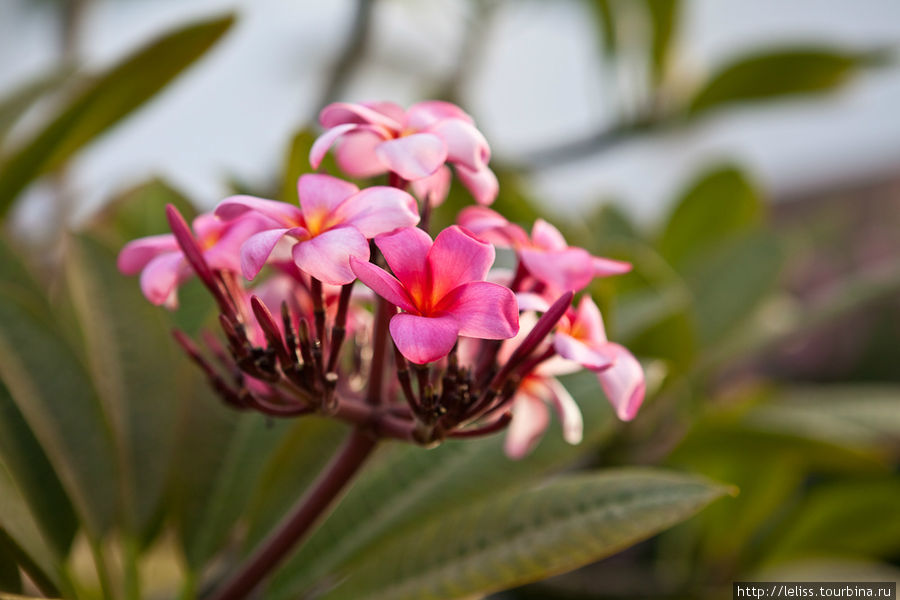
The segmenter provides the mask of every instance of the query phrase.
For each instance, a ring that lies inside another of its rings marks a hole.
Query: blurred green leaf
[[[694,295],[694,312],[698,335],[702,344],[707,345],[727,337],[731,331],[750,318],[751,314],[772,291],[777,283],[784,261],[784,255],[778,238],[769,232],[761,231],[737,236],[716,247],[714,253],[695,260],[685,267],[686,274],[685,278]]]
[[[0,374],[25,419],[46,453],[84,525],[93,537],[98,537],[117,519],[120,499],[116,486],[118,469],[114,462],[115,450],[108,424],[87,371],[81,363],[75,350],[57,334],[57,329],[36,315],[32,307],[0,287]]]
[[[682,8],[680,0],[645,0],[645,2],[650,19],[652,31],[651,51],[652,61],[652,69],[654,80],[658,82],[663,79],[670,50],[677,32],[678,22]]]
[[[177,522],[188,565],[198,573],[233,534],[233,526],[246,507],[260,479],[263,466],[273,450],[284,438],[291,425],[286,421],[271,422],[261,415],[238,413],[221,405],[217,400],[204,393],[198,397],[186,396],[193,401],[186,403],[181,432],[179,451],[176,457],[177,471],[172,482],[176,499]]]
[[[186,26],[164,36],[127,58],[88,86],[54,119],[30,141],[9,155],[0,167],[0,216],[6,213],[16,196],[35,178],[58,167],[82,147],[132,112],[162,89],[176,76],[205,53],[232,25],[235,18],[231,15]]]
[[[588,5],[594,11],[596,25],[601,35],[604,51],[608,57],[614,56],[617,50],[617,41],[615,15],[612,6],[613,0],[589,0]]]
[[[4,535],[0,531],[0,595],[4,592],[18,593],[22,591],[22,583],[16,557],[12,549],[12,545],[11,541],[4,539]]]
[[[62,556],[67,553],[78,525],[70,503],[42,448],[22,416],[5,386],[0,381],[0,460],[4,462],[40,526],[43,534],[50,546],[57,555]]]
[[[0,99],[0,148],[2,148],[5,137],[21,116],[36,102],[49,91],[55,88],[70,75],[70,69],[62,68],[37,77],[14,90]]]
[[[65,270],[68,287],[85,341],[89,366],[113,433],[120,470],[125,526],[132,533],[147,531],[158,509],[173,452],[177,397],[170,392],[175,388],[175,355],[164,312],[144,299],[135,281],[120,274],[116,266],[116,257],[99,243],[87,237],[74,237],[69,240]]]
[[[736,103],[777,99],[789,96],[824,92],[838,88],[862,68],[876,63],[882,59],[882,52],[847,52],[829,48],[795,48],[797,49],[767,50],[753,56],[739,58],[719,69],[698,92],[691,102],[687,112],[693,115]]]
[[[169,226],[165,216],[165,206],[172,203],[190,223],[198,212],[188,198],[165,181],[160,179],[153,179],[119,195],[97,215],[92,219],[89,230],[92,235],[101,239],[109,246],[117,249],[126,242],[137,238],[169,232]]]
[[[334,600],[365,597],[369,600],[440,599],[465,598],[535,580],[572,569],[614,553],[687,518],[726,492],[723,487],[693,477],[660,471],[624,470],[565,476],[534,489],[504,493],[443,514],[414,531],[399,536],[362,559],[345,583],[324,597]]]
[[[6,545],[7,551],[11,551],[16,560],[41,589],[48,594],[56,594],[59,587],[59,572],[60,558],[48,545],[28,506],[28,502],[15,483],[5,464],[0,460],[0,529],[0,546]],[[7,540],[11,545],[4,544]]]
[[[686,260],[709,251],[711,247],[736,233],[759,226],[763,210],[762,198],[756,188],[736,166],[727,165],[711,168],[696,178],[680,196],[659,240],[660,253],[674,265],[682,265]]]
[[[586,438],[580,447],[564,443],[556,425],[552,426],[532,454],[519,461],[512,461],[503,454],[503,435],[497,435],[478,440],[450,441],[430,451],[404,445],[392,446],[383,458],[370,466],[332,514],[276,575],[270,587],[272,598],[292,598],[326,576],[334,576],[340,567],[355,558],[364,556],[385,536],[408,528],[413,529],[426,519],[499,492],[524,486],[572,462],[609,435],[613,423],[611,411],[593,374],[584,372],[564,379],[565,385],[580,403],[584,417]]]
[[[296,421],[280,446],[273,452],[265,467],[246,510],[247,532],[243,545],[248,551],[256,546],[273,528],[297,501],[338,449],[349,431],[347,426],[332,419],[316,418],[304,418]]]
[[[760,406],[747,416],[747,423],[751,426],[772,431],[777,431],[847,446],[864,448],[895,444],[900,438],[900,387],[851,385],[831,385],[818,387],[793,387],[781,394],[779,401]]]
[[[897,509],[900,496],[900,481],[895,477],[876,478],[852,478],[816,486],[805,500],[782,523],[774,535],[774,540],[765,553],[765,562],[773,564],[792,558],[816,556],[835,556],[877,558],[890,558],[900,551],[900,513]]]

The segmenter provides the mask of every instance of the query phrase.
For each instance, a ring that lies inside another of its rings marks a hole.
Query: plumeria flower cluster
[[[555,377],[584,367],[595,372],[619,419],[632,420],[644,397],[644,379],[640,364],[626,348],[607,340],[599,309],[585,292],[573,307],[573,300],[593,279],[628,272],[629,264],[593,256],[584,249],[569,246],[557,228],[539,219],[529,233],[490,208],[499,188],[489,165],[490,149],[470,116],[452,104],[430,100],[404,110],[391,103],[331,104],[320,113],[323,132],[311,149],[310,161],[314,170],[332,148],[342,171],[356,178],[386,176],[385,184],[361,188],[334,176],[315,172],[300,176],[297,187],[299,204],[240,195],[224,199],[211,214],[200,215],[190,227],[173,206],[166,209],[172,233],[131,241],[119,254],[119,270],[140,276],[141,289],[150,302],[175,308],[178,287],[195,274],[216,300],[224,343],[207,331],[200,344],[177,330],[174,336],[228,405],[277,417],[322,413],[366,428],[373,435],[433,446],[446,438],[482,436],[507,429],[506,452],[515,459],[529,453],[549,423],[549,407],[558,413],[566,441],[578,444],[583,433],[579,406]],[[478,203],[461,211],[455,224],[432,236],[428,222],[431,208],[444,200],[454,173]],[[497,248],[511,249],[518,259],[513,274],[493,269]]]

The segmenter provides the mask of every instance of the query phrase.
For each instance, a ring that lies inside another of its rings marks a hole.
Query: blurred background
[[[4,254],[22,257],[25,268],[6,266],[6,349],[33,335],[11,332],[13,296],[48,305],[44,330],[67,338],[76,359],[93,341],[71,323],[99,310],[85,301],[83,256],[96,252],[95,292],[137,282],[113,283],[112,254],[127,238],[165,231],[160,208],[168,201],[207,210],[234,190],[292,201],[293,180],[303,171],[319,108],[333,101],[392,100],[404,106],[425,98],[451,99],[472,114],[490,142],[501,186],[497,209],[524,223],[540,215],[561,227],[571,244],[635,263],[633,274],[596,283],[591,291],[603,307],[611,338],[630,346],[646,366],[649,401],[636,421],[622,428],[603,420],[603,434],[558,465],[586,469],[623,465],[663,465],[710,477],[741,489],[680,526],[602,562],[497,595],[503,598],[723,597],[734,579],[897,580],[900,565],[900,42],[900,4],[892,0],[817,0],[730,2],[715,0],[293,0],[0,0],[0,215],[4,222]],[[13,371],[41,371],[40,347],[33,360],[0,353],[7,423],[20,422],[50,476],[78,467],[56,460],[39,412],[22,407]],[[247,496],[215,523],[222,535],[192,551],[187,530],[189,567],[203,566],[226,547],[228,528],[243,532],[266,497]],[[171,501],[172,468],[159,465],[144,543],[148,549],[165,539],[167,501],[189,515],[191,500]],[[136,332],[158,327],[170,369],[179,362],[164,338],[167,317],[142,308],[108,310],[126,314]],[[71,257],[72,231],[87,232],[105,247]],[[59,560],[78,561],[74,532],[59,539]],[[12,479],[30,463],[0,443]],[[83,427],[68,422],[70,450],[80,454]],[[470,201],[455,188],[438,219]],[[150,393],[142,383],[127,400],[139,406]],[[166,438],[174,456],[185,445],[177,431]],[[271,443],[272,458],[271,471],[289,447]],[[281,590],[290,597],[305,582],[287,579]],[[106,365],[87,365],[85,379],[102,376]],[[202,308],[171,318],[183,324],[204,313]],[[22,269],[32,271],[37,284],[22,284]],[[216,443],[228,449],[235,424]],[[26,483],[20,485],[25,504],[35,505]],[[62,504],[71,493],[63,475]]]

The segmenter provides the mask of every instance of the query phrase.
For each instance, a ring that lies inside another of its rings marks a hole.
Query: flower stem
[[[297,504],[277,528],[261,545],[237,573],[209,596],[207,600],[238,600],[244,598],[312,531],[312,527],[328,512],[377,446],[377,440],[363,429],[355,428],[339,452],[307,493]]]

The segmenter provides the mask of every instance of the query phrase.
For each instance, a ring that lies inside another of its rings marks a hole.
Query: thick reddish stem
[[[209,600],[239,600],[247,597],[254,588],[311,532],[312,528],[331,508],[377,446],[376,440],[362,429],[354,429],[342,448],[313,486],[276,529],[261,545],[244,566],[220,588],[209,596]]]

